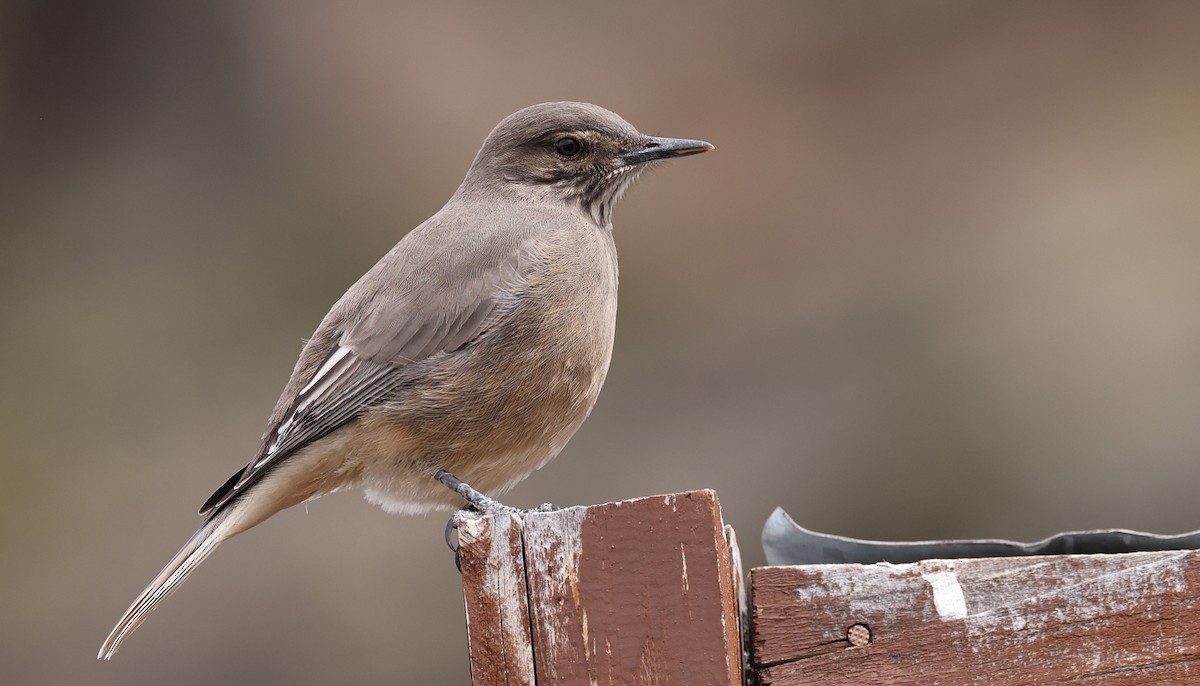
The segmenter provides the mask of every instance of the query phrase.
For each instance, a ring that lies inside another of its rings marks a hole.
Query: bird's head
[[[563,203],[580,209],[600,226],[609,226],[613,204],[646,167],[648,163],[712,150],[714,146],[704,141],[656,137],[643,134],[616,114],[595,105],[570,102],[554,102],[531,106],[512,114],[499,123],[486,139],[464,181],[463,191],[493,191],[501,188],[537,202]]]

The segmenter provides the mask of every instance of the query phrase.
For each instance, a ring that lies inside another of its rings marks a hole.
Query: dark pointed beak
[[[642,139],[642,146],[635,150],[625,153],[622,158],[626,164],[634,165],[659,160],[697,154],[716,149],[713,145],[704,141],[697,140],[666,138],[649,136]]]

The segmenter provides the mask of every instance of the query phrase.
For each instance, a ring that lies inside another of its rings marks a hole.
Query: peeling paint
[[[760,568],[752,578],[757,595],[753,647],[760,672],[779,683],[803,673],[806,683],[896,683],[897,673],[909,678],[902,683],[1006,684],[1125,683],[1200,683],[1195,674],[1200,664],[1200,599],[1200,553],[1192,550],[1112,554],[926,561],[899,565],[840,565]],[[868,651],[849,655],[833,637],[842,637],[847,621],[860,621],[888,640]],[[847,680],[821,679],[835,674]]]
[[[689,589],[687,559],[686,551],[682,542],[680,544],[680,548],[682,567],[682,587],[685,592]]]
[[[963,619],[967,617],[966,599],[954,569],[951,566],[944,570],[928,572],[922,571],[921,577],[929,584],[932,591],[934,606],[940,618],[947,619]]]
[[[1027,641],[1034,642],[1045,628],[1066,623],[1085,623],[1102,617],[1128,612],[1139,612],[1146,597],[1186,593],[1189,587],[1185,561],[1188,551],[1176,551],[1167,553],[1155,553],[1145,564],[1134,565],[1062,585],[1025,599],[1021,607],[982,607],[968,617],[968,629],[972,637],[986,635],[1001,631],[1016,636],[1025,636]],[[1033,606],[1046,606],[1052,608],[1045,612],[1025,614],[1022,609]]]

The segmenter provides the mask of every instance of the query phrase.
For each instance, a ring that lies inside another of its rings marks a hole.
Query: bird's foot
[[[500,512],[518,516],[529,513],[543,513],[556,511],[562,508],[550,503],[544,503],[534,508],[525,510],[506,505],[478,491],[445,470],[438,470],[433,477],[462,497],[471,509],[481,513]],[[450,517],[445,528],[444,537],[447,547],[453,552],[456,567],[461,574],[461,550],[457,535],[460,519],[464,512],[460,511]]]

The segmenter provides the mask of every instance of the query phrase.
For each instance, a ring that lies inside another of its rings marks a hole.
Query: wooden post
[[[845,564],[758,568],[751,571],[751,602],[753,622],[753,666],[765,686],[864,684],[1042,685],[1047,684],[1200,684],[1200,553],[1192,550],[1109,555],[1074,555],[925,561],[913,564]]]
[[[460,524],[459,537],[472,677],[474,686],[507,685],[642,684],[693,686],[742,684],[742,671],[737,550],[731,532],[723,524],[715,492],[704,490],[545,513],[468,515]]]

